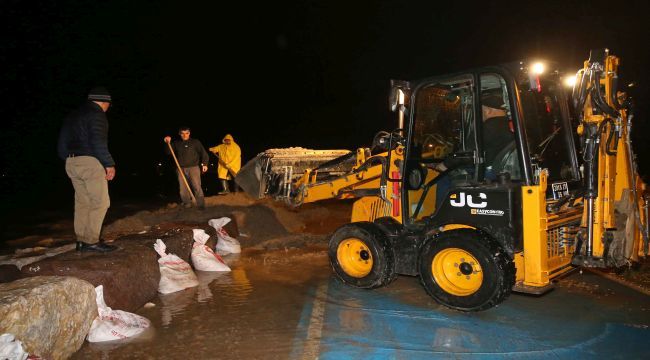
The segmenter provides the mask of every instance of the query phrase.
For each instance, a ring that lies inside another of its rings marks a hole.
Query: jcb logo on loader
[[[473,195],[467,195],[463,192],[461,192],[457,195],[453,193],[450,197],[450,204],[454,207],[463,207],[466,205],[472,208],[483,208],[487,207],[487,201],[473,202]],[[486,193],[479,193],[478,197],[483,200],[487,199]]]

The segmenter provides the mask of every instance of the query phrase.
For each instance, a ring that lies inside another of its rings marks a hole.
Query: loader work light
[[[536,75],[540,75],[545,71],[545,67],[543,63],[539,62],[535,63],[534,63],[531,68],[531,72]]]
[[[574,75],[568,75],[570,76],[566,76],[563,80],[563,82],[566,87],[573,88],[576,82],[576,76]]]

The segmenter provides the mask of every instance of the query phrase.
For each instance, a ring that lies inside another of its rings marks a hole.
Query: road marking
[[[307,335],[303,349],[303,353],[301,359],[318,359],[320,352],[320,344],[322,333],[324,315],[328,288],[328,282],[325,282],[317,288],[313,303],[311,315],[307,331]]]

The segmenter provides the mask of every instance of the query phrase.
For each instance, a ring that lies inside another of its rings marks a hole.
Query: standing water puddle
[[[332,277],[325,250],[320,249],[245,253],[238,259],[226,258],[233,271],[229,273],[196,272],[201,285],[177,293],[157,296],[154,307],[140,309],[137,313],[152,320],[153,330],[129,342],[85,344],[72,359],[367,359],[426,359],[438,357],[501,358],[506,357],[553,358],[635,358],[645,356],[650,349],[646,340],[650,334],[650,306],[649,297],[592,274],[572,275],[554,291],[542,297],[512,295],[498,307],[478,313],[462,313],[439,306],[424,291],[415,277],[400,277],[387,287],[374,290],[362,290],[343,285]]]
[[[242,255],[239,260],[231,255],[225,258],[232,268],[232,272],[196,272],[200,286],[175,293],[158,296],[153,302],[155,307],[140,309],[137,313],[151,320],[153,329],[135,339],[125,342],[101,343],[85,343],[72,359],[123,359],[127,358],[148,359],[250,359],[254,358],[277,359],[287,358],[292,350],[296,327],[305,303],[309,302],[309,289],[315,284],[325,282],[330,275],[325,252],[289,252],[281,251],[274,255]]]

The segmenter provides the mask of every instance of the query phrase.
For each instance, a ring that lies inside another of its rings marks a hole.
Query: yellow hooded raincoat
[[[233,137],[229,134],[223,138],[223,143],[209,149],[210,151],[219,157],[218,174],[218,179],[231,179],[232,175],[228,169],[229,167],[235,175],[238,173],[241,167],[241,150],[238,144],[236,144]],[[230,139],[231,141],[230,145],[225,144],[225,139]]]

